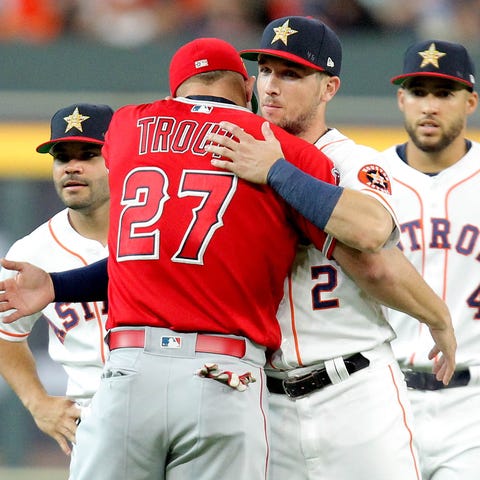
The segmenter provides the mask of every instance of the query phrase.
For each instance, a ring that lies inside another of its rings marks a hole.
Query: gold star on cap
[[[432,43],[429,48],[429,49],[418,53],[423,59],[420,68],[422,68],[430,64],[439,69],[438,59],[446,55],[446,53],[441,52],[436,49],[435,43]]]
[[[79,113],[78,107],[76,107],[72,114],[66,117],[64,117],[64,119],[67,123],[66,130],[65,128],[65,133],[66,133],[73,128],[77,128],[80,132],[83,132],[82,126],[82,122],[90,118],[89,116],[81,115],[83,114]]]
[[[294,30],[289,27],[289,19],[287,19],[284,23],[284,24],[279,27],[272,28],[274,29],[275,35],[271,43],[272,44],[278,40],[281,40],[286,46],[288,41],[288,37],[293,34],[298,33],[298,31]]]

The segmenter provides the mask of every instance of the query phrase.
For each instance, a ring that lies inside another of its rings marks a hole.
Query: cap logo
[[[420,68],[422,68],[430,64],[437,68],[439,68],[438,60],[442,57],[446,55],[446,53],[441,52],[436,49],[435,43],[432,43],[429,48],[429,49],[418,53],[423,59]]]
[[[197,69],[209,66],[208,59],[202,59],[200,60],[195,61],[195,68]]]
[[[82,123],[84,121],[90,118],[89,116],[81,115],[83,114],[79,113],[78,107],[76,107],[72,114],[66,117],[64,117],[64,119],[67,123],[66,130],[65,128],[65,133],[66,133],[73,128],[77,128],[80,132],[83,132]]]
[[[335,65],[335,64],[331,57],[328,57],[327,62],[327,67],[329,67],[333,68]]]
[[[286,46],[288,42],[288,37],[294,34],[299,32],[295,30],[294,30],[289,27],[289,19],[288,19],[279,27],[274,27],[273,29],[275,33],[275,35],[271,43],[272,44],[279,40],[281,40]]]

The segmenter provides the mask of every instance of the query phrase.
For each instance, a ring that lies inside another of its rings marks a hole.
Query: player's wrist
[[[31,414],[34,418],[38,415],[49,396],[47,392],[43,389],[44,388],[40,386],[34,389],[30,389],[28,396],[20,396],[21,401],[25,407]]]
[[[281,158],[272,165],[267,176],[267,183],[288,203],[296,210],[316,226],[321,229],[324,230],[343,191],[342,187],[327,183],[312,176],[304,172],[283,158]]]
[[[279,171],[283,167],[281,166],[282,162],[286,162],[285,158],[281,157],[279,157],[268,166],[268,171],[267,169],[265,177],[265,181],[264,183],[271,186],[270,182],[275,182],[275,179],[276,175],[279,175]]]

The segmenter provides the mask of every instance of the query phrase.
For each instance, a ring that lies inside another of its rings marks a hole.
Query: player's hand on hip
[[[224,130],[232,134],[234,138],[220,133],[212,133],[206,138],[212,142],[205,147],[206,151],[230,159],[226,161],[216,158],[212,158],[211,163],[213,166],[233,172],[241,178],[256,183],[263,184],[267,184],[267,175],[272,165],[279,159],[284,157],[280,143],[273,133],[268,122],[262,123],[262,133],[264,136],[264,140],[259,140],[244,131],[241,127],[229,122],[221,122],[220,127]]]
[[[0,312],[14,311],[2,318],[3,323],[12,323],[20,318],[40,311],[54,300],[54,290],[52,281],[50,275],[43,270],[27,262],[17,262],[4,259],[0,259],[0,265],[7,270],[18,271],[14,277],[0,281]]]
[[[429,353],[429,359],[434,360],[433,372],[436,376],[437,380],[441,381],[446,385],[448,384],[454,373],[456,364],[455,357],[457,345],[453,327],[451,322],[444,328],[437,328],[429,327],[431,335],[435,342],[435,345]],[[437,356],[441,353],[440,357]]]
[[[71,454],[71,443],[75,443],[75,436],[77,425],[81,412],[77,405],[71,400],[65,397],[46,396],[33,405],[29,405],[29,409],[37,425],[42,431],[50,436],[55,440],[66,455]]]

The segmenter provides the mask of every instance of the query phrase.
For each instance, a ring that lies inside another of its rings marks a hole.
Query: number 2
[[[320,266],[311,266],[311,276],[312,280],[317,280],[322,276],[324,280],[315,284],[311,291],[312,299],[312,306],[313,310],[336,308],[339,306],[339,302],[338,298],[334,298],[327,300],[322,300],[320,295],[324,292],[331,292],[338,286],[337,271],[332,265],[322,265]]]

